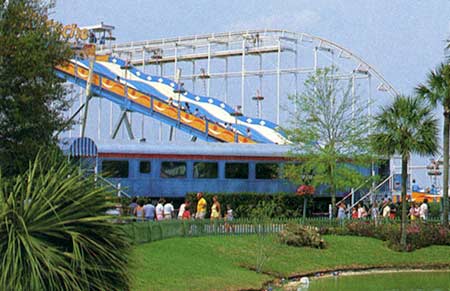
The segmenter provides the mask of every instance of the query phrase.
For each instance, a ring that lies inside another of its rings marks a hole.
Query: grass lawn
[[[291,247],[279,244],[272,239],[259,240],[254,236],[216,236],[212,237],[182,238],[169,239],[136,246],[133,251],[130,271],[134,277],[133,291],[170,291],[193,290],[191,291],[256,289],[261,287],[263,283],[275,278],[333,269],[373,267],[380,266],[388,267],[403,266],[450,265],[450,247],[440,246],[434,246],[418,250],[411,253],[401,253],[390,250],[382,241],[370,238],[347,236],[324,236],[329,248],[322,250]],[[248,269],[255,266],[258,251],[270,253],[268,261],[263,265],[263,275]]]

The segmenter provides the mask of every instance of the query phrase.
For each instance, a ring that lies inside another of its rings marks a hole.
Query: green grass
[[[329,248],[322,250],[290,247],[276,243],[272,240],[259,241],[255,236],[235,236],[221,237],[213,237],[183,238],[175,238],[137,246],[133,251],[131,271],[134,276],[133,291],[155,291],[159,290],[170,291],[190,290],[194,291],[219,290],[237,290],[255,288],[260,288],[263,283],[274,278],[334,269],[377,267],[400,267],[441,265],[450,265],[450,247],[436,246],[421,249],[411,253],[401,253],[390,250],[383,242],[375,239],[361,237],[339,236],[324,236]],[[259,274],[245,267],[254,267],[256,262],[256,253],[261,247],[266,251],[270,252],[269,260],[264,264],[263,269],[264,274]]]

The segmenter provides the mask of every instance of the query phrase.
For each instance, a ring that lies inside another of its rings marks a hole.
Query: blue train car
[[[191,143],[181,144],[153,144],[145,142],[138,143],[100,142],[96,144],[89,138],[80,138],[67,142],[63,149],[67,155],[76,157],[89,158],[95,166],[96,171],[115,185],[120,184],[122,189],[132,196],[143,196],[181,198],[190,192],[230,193],[243,192],[271,193],[290,192],[295,192],[296,186],[284,179],[282,174],[285,164],[290,162],[288,156],[290,147],[286,145],[266,144]],[[370,168],[357,168],[364,175],[370,175]],[[320,187],[315,197],[326,197],[328,193],[320,193]],[[376,171],[383,175],[384,170],[377,167]]]
[[[207,144],[150,144],[146,143],[132,144],[98,144],[98,169],[101,174],[115,184],[120,183],[123,188],[132,195],[157,197],[184,197],[186,193],[199,191],[208,192],[258,192],[263,193],[294,192],[296,187],[281,177],[283,165],[287,160],[288,147],[268,144],[256,144],[252,145],[211,143]]]

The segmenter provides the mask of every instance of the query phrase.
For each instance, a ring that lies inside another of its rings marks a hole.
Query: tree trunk
[[[336,203],[336,190],[334,173],[334,169],[333,165],[331,165],[329,166],[330,174],[330,192],[332,200],[332,217],[336,217],[337,212]]]
[[[450,119],[450,108],[444,108],[444,130],[443,137],[444,141],[443,150],[443,168],[444,166],[443,175],[443,191],[442,206],[443,212],[442,223],[444,227],[448,227],[448,213],[449,209],[448,196],[449,172],[449,141]]]
[[[401,180],[402,178],[401,191],[402,210],[401,215],[401,238],[400,243],[404,251],[406,248],[406,238],[407,232],[406,234],[407,218],[407,182],[408,168],[407,170],[408,164],[408,156],[403,154],[402,159],[402,165]]]
[[[307,218],[306,217],[306,212],[308,199],[307,195],[304,195],[304,199],[303,212],[303,219]]]

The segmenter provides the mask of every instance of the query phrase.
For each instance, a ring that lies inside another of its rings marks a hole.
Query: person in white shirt
[[[174,210],[174,207],[172,203],[170,202],[169,202],[164,205],[164,219],[168,220],[172,219],[173,214]]]
[[[186,206],[189,206],[189,202],[188,200],[184,200],[186,201],[182,204],[180,206],[178,214],[178,219],[180,219],[181,220],[183,216],[183,214],[186,208]]]
[[[425,221],[427,219],[428,215],[428,200],[426,199],[424,199],[422,204],[421,205],[419,209],[419,215],[421,220]]]
[[[359,203],[358,208],[358,217],[359,219],[363,219],[367,217],[367,212],[365,208],[362,204],[363,203]]]
[[[383,209],[383,210],[382,214],[383,218],[388,218],[390,217],[390,213],[391,209],[389,203],[386,203]]]
[[[155,209],[156,215],[156,220],[163,220],[164,218],[164,208],[163,203],[164,205],[165,201],[163,198],[161,198],[158,203]]]

